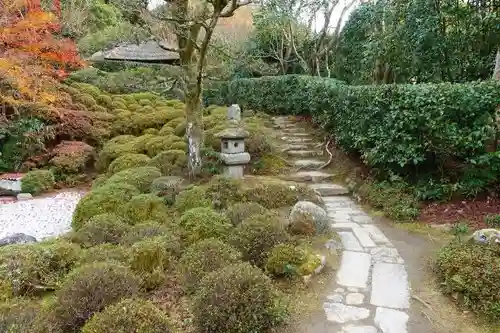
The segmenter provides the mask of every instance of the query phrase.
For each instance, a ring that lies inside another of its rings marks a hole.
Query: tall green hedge
[[[337,143],[345,150],[360,153],[365,163],[373,167],[399,172],[407,172],[409,168],[413,170],[439,168],[449,164],[470,162],[476,157],[485,153],[485,144],[495,133],[494,119],[496,106],[500,105],[500,84],[493,82],[475,82],[464,84],[441,84],[350,86],[336,80],[305,76],[292,75],[288,76],[266,77],[255,79],[243,79],[211,85],[205,92],[205,98],[208,103],[219,104],[239,103],[243,108],[257,109],[273,114],[282,114],[312,116],[313,120],[334,135]]]

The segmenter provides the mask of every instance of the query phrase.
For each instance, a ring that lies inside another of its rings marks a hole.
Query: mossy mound
[[[231,264],[236,263],[241,260],[242,255],[237,249],[217,239],[210,238],[203,240],[192,245],[187,249],[181,258],[179,264],[180,271],[183,279],[183,283],[187,290],[191,292],[195,290],[203,277],[209,273],[225,267]]]
[[[58,332],[78,332],[88,319],[89,319],[96,313],[100,312],[108,306],[127,298],[137,295],[139,291],[140,279],[129,269],[114,263],[97,263],[86,265],[76,269],[69,274],[60,289],[55,292],[56,301],[50,315],[49,320],[53,328]]]
[[[182,176],[186,174],[187,164],[188,161],[186,152],[182,150],[166,150],[168,151],[163,151],[158,154],[150,161],[149,165],[157,168],[161,171],[163,175],[170,176]]]
[[[132,197],[120,210],[121,213],[131,225],[146,221],[156,221],[165,223],[169,219],[169,214],[164,202],[161,198],[153,194],[142,194]]]
[[[219,213],[208,207],[196,207],[198,208],[193,208],[183,213],[180,220],[180,224],[183,228],[185,232],[185,237],[188,243],[194,243],[209,238],[215,238],[223,240],[227,238],[232,227],[232,226],[228,218],[224,215]]]
[[[124,170],[117,173],[112,176],[105,182],[104,186],[111,184],[128,184],[137,188],[140,192],[144,193],[149,192],[150,187],[152,182],[161,176],[161,172],[157,168],[151,167],[137,167]]]
[[[81,333],[137,333],[141,332],[148,333],[169,333],[173,332],[169,318],[166,314],[152,303],[146,300],[135,298],[121,301],[116,304],[108,306],[101,312],[93,316],[85,325],[82,329]]]
[[[288,312],[282,297],[274,287],[271,281],[261,270],[246,263],[234,264],[209,274],[202,281],[199,288],[194,297],[193,313],[195,326],[199,332],[208,333],[233,333],[266,332],[279,325],[287,319]]]
[[[139,190],[133,186],[125,183],[112,182],[93,190],[83,197],[77,205],[73,215],[72,224],[73,229],[77,231],[93,216],[105,213],[113,213],[119,210],[117,209],[126,203],[134,196],[140,194]]]
[[[168,136],[160,136],[152,138],[146,143],[145,148],[147,152],[148,156],[153,157],[164,151],[172,150],[173,149],[177,149],[178,147],[182,147],[187,148],[186,144],[182,140],[182,139],[174,135],[170,135]],[[183,150],[185,149],[180,149]]]
[[[292,245],[293,244],[277,244],[270,252],[266,261],[265,266],[266,272],[276,277],[283,277],[292,278],[309,274],[311,273],[305,270],[305,265],[308,261],[308,254],[304,248]]]
[[[174,207],[178,212],[182,213],[196,207],[212,207],[212,202],[207,198],[207,194],[205,189],[199,186],[194,186],[179,193],[175,200]]]
[[[21,184],[21,191],[26,193],[37,194],[51,190],[55,184],[54,174],[49,170],[35,170],[27,173],[23,178]]]
[[[118,157],[109,165],[108,170],[108,175],[112,175],[124,170],[132,168],[145,166],[149,163],[151,159],[147,155],[141,154],[135,154],[129,153]]]
[[[130,227],[117,215],[111,213],[102,214],[93,216],[77,231],[72,235],[72,240],[84,247],[90,247],[106,243],[115,244],[119,244],[123,236],[129,232]]]
[[[106,262],[113,262],[122,265],[128,266],[130,261],[130,247],[126,246],[116,245],[109,243],[104,243],[83,250],[76,266],[80,266],[93,263]]]
[[[251,202],[246,203],[237,203],[230,206],[225,210],[225,213],[231,221],[234,226],[236,226],[243,222],[244,220],[253,216],[258,216],[270,213],[268,209],[257,203]]]

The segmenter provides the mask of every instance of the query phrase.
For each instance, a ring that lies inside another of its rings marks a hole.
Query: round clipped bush
[[[73,241],[85,247],[90,247],[105,243],[118,244],[123,236],[128,233],[130,228],[121,218],[114,214],[110,213],[106,213],[93,216],[77,231],[73,234]]]
[[[146,333],[169,333],[173,332],[168,316],[153,304],[149,301],[138,298],[123,300],[113,305],[108,306],[101,312],[96,314],[86,323],[82,329],[81,333],[137,333],[141,332]]]
[[[138,99],[138,104],[142,106],[149,106],[153,103],[148,99],[140,99],[139,101]]]
[[[135,225],[131,227],[130,231],[122,239],[122,244],[126,245],[130,245],[137,242],[145,239],[169,234],[170,230],[167,225],[161,224],[155,221],[146,221]]]
[[[18,299],[7,302],[0,303],[0,332],[9,333],[16,333],[35,332],[35,328],[34,325],[36,325],[37,315],[40,311],[40,305],[36,302],[25,300]]]
[[[223,209],[229,206],[230,204],[243,201],[244,195],[243,197],[242,182],[238,180],[223,176],[214,176],[208,184],[206,188],[207,195],[210,199],[215,207],[219,209]]]
[[[153,181],[161,176],[161,172],[157,168],[151,167],[137,167],[128,169],[119,172],[110,177],[106,182],[106,184],[128,184],[137,188],[140,192],[144,193],[148,192]]]
[[[181,140],[178,136],[170,135],[168,136],[164,136],[154,137],[149,140],[145,146],[148,156],[154,157],[163,151],[171,150],[174,144],[179,142]]]
[[[134,111],[136,111],[140,109],[142,107],[139,104],[135,103],[131,103],[129,104],[128,105],[128,109]]]
[[[172,257],[168,250],[167,246],[171,239],[170,237],[158,236],[159,237],[149,238],[133,244],[131,248],[130,267],[135,272],[142,278],[142,287],[147,290],[152,290],[159,286],[165,279],[165,272],[172,261]]]
[[[186,152],[181,150],[169,150],[158,153],[149,163],[152,167],[157,167],[164,175],[169,176],[181,176],[186,173],[187,165],[188,160]]]
[[[177,211],[181,213],[196,207],[210,207],[212,204],[207,195],[205,189],[199,186],[195,186],[185,190],[179,193],[176,198],[174,206]]]
[[[107,108],[112,108],[113,106],[113,101],[111,97],[107,95],[103,94],[99,95],[98,95],[96,99],[97,103]]]
[[[164,136],[174,135],[174,128],[173,128],[167,124],[165,124],[160,130],[157,135]]]
[[[168,218],[168,211],[163,200],[159,197],[153,194],[141,194],[133,197],[120,210],[121,213],[130,224],[134,224],[146,221],[154,221],[165,222]]]
[[[274,287],[270,279],[261,270],[246,263],[234,264],[209,274],[202,280],[199,288],[194,297],[193,314],[194,323],[200,333],[233,333],[266,332],[280,325],[287,319],[288,313],[286,306],[281,296]]]
[[[155,179],[153,182],[150,189],[151,193],[155,194],[161,197],[167,205],[173,205],[175,201],[176,196],[181,192],[182,188],[183,179],[179,177],[175,176],[165,176]]]
[[[50,190],[54,187],[55,181],[53,173],[49,170],[35,170],[27,173],[23,178],[21,182],[21,191],[26,193],[37,194]]]
[[[118,109],[127,110],[127,105],[124,103],[120,101],[115,100],[115,101],[112,102],[111,107],[114,109]]]
[[[113,262],[124,265],[128,265],[130,261],[130,248],[125,246],[116,245],[108,243],[105,243],[88,248],[83,250],[80,257],[78,261],[78,265],[83,265],[92,263],[105,262]]]
[[[435,263],[434,268],[437,275],[442,284],[445,293],[457,296],[455,298],[459,304],[472,310],[478,314],[487,318],[494,323],[500,323],[500,269],[500,246],[497,244],[481,244],[467,243],[459,241],[454,241],[441,249],[438,253]]]
[[[244,259],[259,267],[264,267],[265,262],[269,253],[276,245],[289,241],[289,236],[286,232],[278,216],[271,214],[264,214],[266,215],[252,216],[245,220],[235,228],[230,237],[230,243],[234,246],[240,249],[243,254]]]
[[[92,217],[99,214],[116,212],[118,208],[127,202],[134,196],[140,194],[139,190],[133,186],[128,184],[113,183],[109,183],[93,190],[83,197],[77,205],[73,215],[72,224],[73,229],[77,231]]]
[[[187,249],[180,259],[179,266],[184,285],[187,290],[191,292],[195,290],[203,277],[207,274],[237,262],[241,260],[241,253],[233,247],[217,239],[212,238],[203,240],[192,245]]]
[[[0,297],[5,296],[32,296],[44,291],[44,288],[52,288],[60,283],[61,279],[73,268],[79,257],[81,250],[78,245],[59,240],[56,240],[50,243],[39,243],[24,245],[14,245],[0,248],[0,290],[2,290]]]
[[[112,175],[124,170],[137,167],[145,166],[149,163],[151,159],[146,155],[142,154],[137,154],[129,153],[121,156],[117,158],[109,165],[108,170],[108,174]]]
[[[160,134],[159,134],[159,130],[154,128],[148,128],[143,131],[143,134],[148,134],[157,136],[158,135],[162,135]]]
[[[93,147],[83,142],[77,141],[63,141],[55,147],[52,152],[53,156],[49,162],[57,170],[63,173],[77,173],[82,171],[93,162],[95,155]]]
[[[250,188],[245,189],[244,194],[248,201],[256,202],[269,209],[275,209],[288,206],[293,206],[298,201],[303,200],[317,203],[319,199],[317,195],[313,190],[303,186],[296,186],[292,187],[285,183],[271,181],[262,183],[255,185]]]
[[[205,207],[196,207],[198,208],[193,208],[183,213],[180,220],[180,224],[184,229],[186,233],[185,237],[190,244],[204,239],[211,238],[226,239],[232,226],[229,220],[226,216],[215,211],[211,208]]]
[[[174,130],[174,134],[179,137],[183,137],[186,133],[187,122],[184,119],[184,121],[180,123],[176,126],[175,126]]]
[[[114,119],[114,115],[108,113],[108,112],[107,108],[100,105],[95,105],[93,108],[94,113],[95,111],[94,115],[97,119],[104,120],[110,120]]]
[[[51,318],[52,324],[57,332],[77,332],[93,314],[101,311],[108,306],[127,298],[137,295],[139,291],[140,280],[130,269],[115,263],[95,263],[86,265],[76,269],[69,274],[59,290],[55,292],[56,300]]]
[[[257,216],[270,213],[268,210],[261,205],[257,203],[251,202],[246,203],[237,203],[230,206],[225,210],[225,214],[230,220],[235,227],[244,221],[244,220],[253,216],[257,215]]]
[[[91,108],[95,107],[97,103],[93,96],[89,94],[85,93],[74,96],[75,103],[76,102],[81,103],[86,106],[86,107]]]
[[[266,271],[270,274],[277,277],[287,276],[291,278],[297,276],[302,275],[302,267],[307,261],[307,254],[304,249],[290,244],[279,244],[271,250],[266,261],[265,266]]]

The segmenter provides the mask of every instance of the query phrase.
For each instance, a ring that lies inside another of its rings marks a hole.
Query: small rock
[[[23,233],[17,233],[0,239],[0,247],[8,245],[17,244],[25,244],[36,243],[37,241],[35,237],[27,235]]]
[[[470,242],[471,241],[481,244],[494,243],[496,243],[500,245],[500,230],[496,229],[482,229],[474,232],[470,238]]]
[[[305,219],[311,219],[314,223],[315,230],[316,234],[322,234],[330,230],[329,219],[325,210],[319,206],[311,202],[307,201],[298,201],[294,206],[291,211],[289,219],[291,226],[297,225],[303,223]]]
[[[29,193],[19,193],[17,196],[17,200],[28,200],[33,198],[31,194]]]

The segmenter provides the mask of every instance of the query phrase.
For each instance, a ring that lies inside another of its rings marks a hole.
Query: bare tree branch
[[[250,4],[254,1],[250,0],[247,0],[238,2],[238,0],[231,0],[231,2],[229,5],[229,7],[227,7],[221,12],[219,17],[225,18],[226,17],[232,17],[234,14],[235,10],[243,6],[245,6]]]

